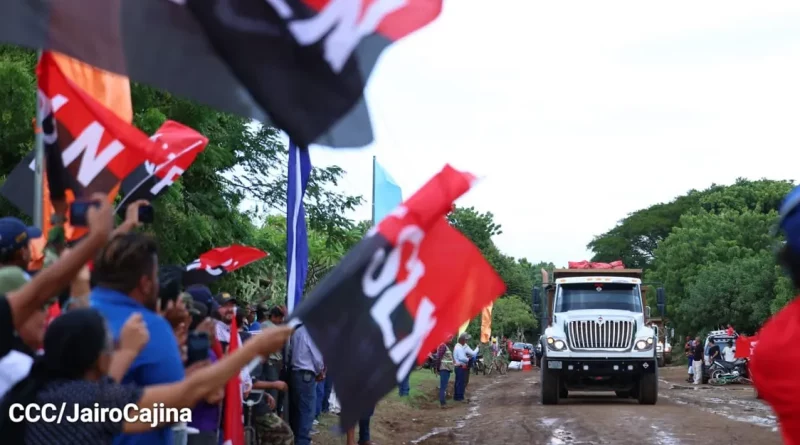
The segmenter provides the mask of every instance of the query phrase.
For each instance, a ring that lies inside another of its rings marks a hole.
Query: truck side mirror
[[[541,306],[541,289],[537,287],[534,287],[532,294],[532,306],[533,314],[537,314],[540,312]]]
[[[646,314],[646,318],[648,318],[648,320],[651,316],[651,309],[650,307],[646,307],[645,310]]]
[[[662,317],[666,317],[666,299],[665,292],[664,288],[657,288],[657,307],[659,312]]]

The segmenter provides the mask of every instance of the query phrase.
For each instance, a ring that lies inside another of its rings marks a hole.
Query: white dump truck
[[[556,404],[571,391],[614,391],[618,397],[633,397],[643,404],[656,404],[658,396],[658,370],[656,352],[657,335],[646,319],[648,315],[641,269],[556,269],[551,282],[543,271],[544,285],[533,290],[532,301],[534,314],[539,315],[543,326],[541,372],[541,402],[546,405]],[[664,314],[665,298],[664,290],[660,287],[657,291],[657,305],[660,313]]]

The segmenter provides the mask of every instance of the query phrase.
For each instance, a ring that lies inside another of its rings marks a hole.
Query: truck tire
[[[559,398],[568,398],[568,392],[567,388],[562,385],[559,390]]]
[[[669,365],[672,363],[672,359],[671,354],[665,356],[665,362],[668,366]]]
[[[657,373],[653,372],[653,373],[642,375],[639,380],[638,400],[641,405],[655,405],[658,398],[658,384]]]
[[[540,384],[541,390],[541,401],[542,405],[555,405],[559,403],[560,387],[559,375],[556,373],[547,369],[547,359],[543,356],[541,363],[541,380]]]
[[[658,359],[657,364],[659,368],[661,368],[665,366],[665,359],[662,357]]]

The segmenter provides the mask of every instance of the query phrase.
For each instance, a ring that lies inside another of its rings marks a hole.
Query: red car
[[[512,348],[509,352],[509,361],[522,361],[524,353],[527,350],[531,360],[534,360],[533,344],[521,343],[517,342],[512,344]]]

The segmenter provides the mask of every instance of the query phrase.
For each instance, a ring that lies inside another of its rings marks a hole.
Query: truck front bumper
[[[588,377],[611,376],[637,375],[656,372],[657,365],[652,356],[648,358],[566,358],[562,359],[553,357],[549,357],[546,366],[548,370],[555,371],[571,376],[579,377],[584,376]]]

